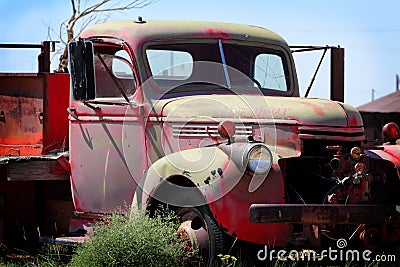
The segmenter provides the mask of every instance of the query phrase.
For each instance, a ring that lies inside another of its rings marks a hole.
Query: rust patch
[[[0,126],[0,143],[2,144],[0,148],[0,155],[38,155],[41,153],[42,143],[42,126],[38,117],[38,115],[43,109],[43,99],[20,97],[16,97],[0,95],[0,105],[3,116],[3,121]]]
[[[300,102],[301,104],[312,107],[314,111],[317,114],[315,115],[321,116],[325,116],[325,113],[322,107],[321,107],[309,102]]]

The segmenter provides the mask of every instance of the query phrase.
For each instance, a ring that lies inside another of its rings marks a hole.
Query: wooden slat
[[[47,180],[68,180],[69,176],[68,172],[63,170],[62,167],[57,165],[57,159],[62,156],[68,158],[68,152],[63,153],[47,155],[40,156],[0,157],[0,164],[6,165],[7,169],[7,181],[24,181]]]
[[[45,161],[35,161],[21,162],[9,163],[8,168],[7,181],[22,181],[43,180],[68,180],[69,176],[65,174],[64,175],[54,174],[53,170],[56,164],[56,160],[52,161],[47,160]]]

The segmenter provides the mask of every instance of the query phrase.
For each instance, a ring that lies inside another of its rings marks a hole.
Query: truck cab
[[[152,212],[167,207],[173,209],[182,220],[180,230],[209,262],[224,250],[224,240],[228,237],[256,244],[285,247],[296,243],[295,232],[302,232],[308,245],[319,243],[319,236],[309,229],[320,223],[345,224],[345,220],[335,220],[334,216],[323,214],[323,220],[309,220],[304,207],[311,204],[318,209],[329,204],[338,209],[345,209],[349,214],[358,213],[348,207],[344,197],[328,198],[341,184],[347,170],[355,187],[352,167],[360,158],[350,158],[362,145],[365,138],[362,119],[357,110],[344,103],[322,99],[300,98],[294,61],[289,46],[282,37],[262,27],[224,23],[177,21],[115,21],[97,24],[86,29],[77,40],[69,45],[71,81],[71,96],[69,106],[69,159],[71,167],[71,189],[76,213],[83,218],[95,218],[127,204],[132,204],[132,212],[142,209]],[[398,174],[389,162],[384,169],[394,185],[398,185]],[[382,172],[371,168],[372,177],[366,175],[366,168],[358,178],[373,183]],[[375,198],[357,198],[353,204],[382,204]],[[387,204],[395,204],[398,199],[392,191]],[[295,211],[298,217],[283,216],[288,211]],[[355,219],[355,224],[372,214],[366,212],[363,218]],[[339,162],[352,162],[344,166],[335,166]]]

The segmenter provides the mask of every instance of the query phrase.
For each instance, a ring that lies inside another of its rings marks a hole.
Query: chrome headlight
[[[254,144],[248,151],[246,157],[247,165],[247,169],[249,172],[257,175],[266,174],[268,173],[272,165],[273,159],[272,154],[268,148],[268,147],[263,144]]]

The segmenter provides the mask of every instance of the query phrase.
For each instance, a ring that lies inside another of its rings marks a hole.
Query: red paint
[[[214,28],[208,28],[203,31],[206,33],[207,37],[215,38],[220,39],[228,39],[230,38],[230,34],[222,30],[217,30]]]
[[[71,170],[70,162],[63,156],[62,156],[58,158],[57,161],[58,166],[60,166],[64,171],[64,173],[69,173]]]
[[[400,136],[400,131],[399,127],[396,123],[392,122],[390,122],[383,127],[382,132],[384,136],[390,140],[395,140],[399,138]]]
[[[384,150],[371,150],[371,151],[379,156],[383,159],[387,160],[391,162],[400,170],[400,145],[384,145]]]
[[[251,193],[249,191],[249,185],[252,178],[245,174],[231,191],[232,186],[230,183],[233,177],[240,177],[241,175],[237,168],[230,163],[223,167],[224,178],[220,178],[217,185],[205,192],[207,199],[212,199],[217,194],[223,197],[213,202],[209,202],[209,206],[216,220],[223,230],[230,235],[244,241],[260,244],[272,244],[276,246],[286,246],[289,239],[290,231],[290,226],[287,224],[255,224],[250,222],[249,215],[249,209],[251,204],[258,203],[284,203],[284,188],[282,175],[278,165],[274,165],[270,173],[259,189]]]
[[[70,78],[68,74],[46,74],[45,80],[46,84],[44,88],[44,107],[43,142],[43,154],[46,154],[53,150],[64,151],[68,151],[68,116],[67,109],[69,101],[69,95],[70,91],[69,80]]]
[[[321,116],[325,116],[325,113],[323,108],[319,106],[309,102],[300,102],[301,104],[306,105],[312,107],[314,111],[317,114],[315,115]]]
[[[349,127],[354,126],[359,126],[361,124],[358,117],[354,116],[350,116],[352,117],[348,118],[348,121]]]
[[[230,138],[234,136],[236,129],[235,124],[232,122],[228,120],[226,120],[218,124],[218,133],[224,138]]]

